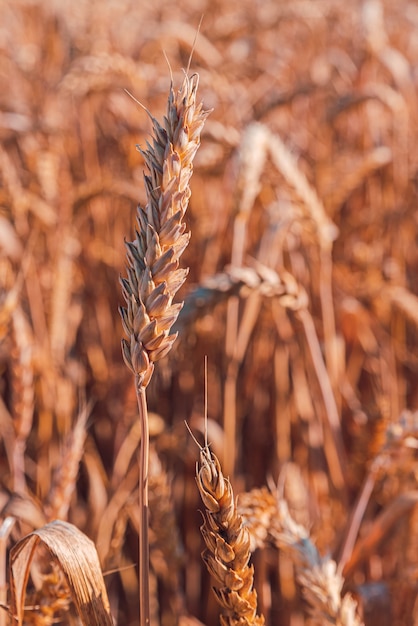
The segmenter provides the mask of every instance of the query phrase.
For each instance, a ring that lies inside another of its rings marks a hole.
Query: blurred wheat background
[[[145,147],[152,128],[146,113],[125,93],[126,88],[159,119],[165,114],[171,67],[176,85],[182,81],[202,14],[204,16],[190,68],[200,74],[199,96],[210,113],[195,162],[187,221],[192,237],[183,259],[191,274],[180,292],[186,303],[175,326],[180,335],[169,357],[158,363],[148,391],[151,436],[150,481],[151,624],[218,624],[220,614],[202,558],[202,506],[194,477],[199,451],[185,428],[184,419],[203,444],[204,356],[208,356],[209,441],[238,497],[238,508],[250,531],[259,611],[267,625],[358,624],[335,614],[334,599],[350,591],[365,626],[406,626],[418,623],[418,460],[418,274],[416,194],[418,178],[418,5],[411,0],[293,0],[179,0],[0,1],[0,602],[9,603],[7,564],[10,547],[25,535],[55,519],[71,522],[93,540],[99,556],[114,620],[122,626],[138,624],[138,430],[135,393],[119,347],[123,332],[117,310],[122,301],[119,279],[125,264],[124,240],[132,238],[137,202],[144,204],[143,159],[135,145]],[[24,624],[78,624],[60,568],[43,552],[28,587]],[[344,588],[331,589],[327,575],[334,560],[344,580]],[[11,624],[6,609],[0,609],[0,626]],[[305,555],[311,540],[319,551]]]

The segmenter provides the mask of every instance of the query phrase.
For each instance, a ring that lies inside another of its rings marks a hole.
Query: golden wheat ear
[[[201,530],[206,546],[202,556],[209,572],[217,582],[214,591],[222,610],[220,619],[222,626],[258,626],[264,624],[264,617],[257,615],[257,593],[253,586],[254,569],[249,565],[250,553],[250,535],[237,511],[231,484],[223,475],[219,461],[206,445],[200,452],[200,462],[197,468],[196,482],[205,508],[204,521]]]
[[[195,104],[199,76],[195,75],[190,78],[186,76],[180,89],[176,94],[171,86],[168,101],[167,114],[162,125],[150,115],[154,130],[152,145],[148,142],[146,150],[140,149],[149,172],[144,176],[147,199],[146,207],[138,206],[136,239],[126,243],[128,265],[126,278],[121,278],[122,292],[127,306],[119,308],[127,339],[122,339],[122,351],[125,362],[135,375],[139,386],[146,387],[151,379],[155,362],[167,354],[178,335],[169,333],[182,307],[182,303],[173,304],[173,298],[186,279],[189,270],[179,268],[179,258],[188,244],[190,237],[183,220],[191,193],[189,184],[193,169],[193,160],[200,143],[200,136],[208,111],[204,111],[201,104]]]

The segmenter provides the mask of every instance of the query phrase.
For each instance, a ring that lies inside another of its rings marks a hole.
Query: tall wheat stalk
[[[140,522],[139,555],[140,625],[146,626],[150,620],[148,579],[149,572],[148,517],[148,478],[149,442],[146,388],[150,381],[154,368],[154,363],[169,353],[178,333],[170,334],[171,327],[176,320],[183,303],[173,304],[173,298],[186,279],[188,269],[179,269],[179,258],[188,244],[190,236],[183,221],[191,193],[189,183],[193,168],[192,162],[200,143],[200,134],[208,112],[203,110],[202,104],[195,104],[199,77],[195,75],[189,78],[186,74],[180,90],[175,93],[171,85],[168,100],[167,113],[162,125],[149,114],[153,124],[153,136],[152,145],[147,142],[147,150],[139,149],[145,160],[148,171],[144,176],[147,199],[146,207],[137,206],[137,229],[134,241],[126,243],[127,255],[127,278],[121,278],[122,290],[127,307],[120,309],[123,326],[128,339],[122,339],[122,351],[125,362],[134,375],[142,437],[140,449],[139,468]]]

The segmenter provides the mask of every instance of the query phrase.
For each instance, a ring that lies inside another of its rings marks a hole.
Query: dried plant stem
[[[269,147],[272,161],[303,202],[311,218],[316,225],[320,254],[319,281],[319,294],[323,319],[324,339],[324,350],[331,383],[335,393],[337,389],[336,381],[338,369],[335,349],[336,345],[336,338],[335,319],[332,292],[332,245],[337,233],[336,227],[327,215],[323,204],[316,191],[311,185],[292,154],[278,135],[271,135],[269,139]]]
[[[231,261],[232,268],[239,268],[243,265],[247,235],[247,230],[249,218],[260,187],[260,180],[266,158],[267,142],[268,133],[263,125],[256,123],[249,125],[244,134],[240,148],[239,155],[237,188],[238,192],[236,212],[234,222]],[[238,373],[241,359],[237,357],[239,339],[241,334],[240,303],[238,298],[232,296],[228,302],[226,326],[225,351],[228,359],[228,365],[224,391],[224,429],[225,439],[223,461],[226,473],[231,476],[234,472],[236,459],[236,439],[237,421],[236,406]]]
[[[15,416],[14,425],[16,434],[13,449],[13,472],[14,492],[22,494],[27,490],[25,471],[25,455],[27,440],[32,427],[34,404],[33,369],[32,363],[33,343],[29,325],[21,309],[17,307],[12,316],[16,349],[13,361],[14,367],[14,412]]]
[[[7,599],[7,578],[6,574],[7,564],[7,545],[10,534],[16,521],[15,517],[8,516],[3,521],[0,528],[0,626],[6,626],[8,623],[8,617],[6,613],[2,608],[6,603]]]
[[[139,461],[139,508],[140,512],[139,523],[139,580],[140,622],[141,626],[148,626],[150,622],[149,579],[149,548],[148,531],[149,509],[148,486],[149,450],[149,429],[147,403],[145,388],[139,384],[138,378],[136,381],[136,391],[141,429],[141,435]]]
[[[234,473],[237,453],[236,450],[237,446],[236,442],[237,414],[236,407],[237,381],[239,368],[239,364],[232,356],[227,367],[224,389],[224,406],[229,408],[224,411],[224,443],[223,460],[227,471],[230,476]],[[236,298],[232,298],[228,304],[228,323],[234,316],[235,310]]]
[[[338,560],[338,571],[343,572],[346,564],[351,557],[361,523],[375,485],[378,464],[374,463],[369,472],[355,503],[350,515],[346,532],[343,538],[342,545],[340,551],[340,556]]]
[[[327,366],[328,374],[334,396],[338,393],[338,358],[336,350],[337,342],[337,337],[335,320],[334,303],[332,288],[332,270],[333,266],[332,255],[332,245],[329,241],[321,244],[320,255],[319,282],[319,294],[321,305],[321,309],[323,324],[325,361]]]
[[[322,355],[318,339],[311,315],[307,309],[299,309],[297,315],[303,325],[307,342],[311,355],[325,407],[328,424],[333,440],[333,450],[328,445],[328,459],[335,484],[338,488],[346,490],[346,472],[347,462],[341,430],[338,410],[327,370]]]
[[[358,541],[352,553],[342,569],[340,565],[340,569],[345,577],[350,576],[358,565],[370,556],[373,551],[386,535],[388,535],[398,521],[411,513],[412,509],[418,505],[418,490],[412,490],[405,493],[400,494],[396,499],[390,502],[376,518],[371,525],[366,535]]]

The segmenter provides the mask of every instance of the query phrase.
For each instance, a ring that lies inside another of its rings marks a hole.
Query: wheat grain
[[[68,615],[71,605],[71,595],[69,587],[62,571],[57,564],[51,561],[51,571],[47,574],[41,574],[41,586],[27,595],[23,620],[25,626],[51,626],[58,621],[63,621]]]
[[[317,549],[310,539],[309,533],[305,527],[295,522],[290,515],[286,501],[282,499],[278,502],[278,517],[271,533],[278,547],[289,552],[295,565],[297,578],[302,588],[303,593],[309,605],[313,624],[320,625],[327,623],[339,626],[361,626],[362,622],[358,616],[356,603],[350,594],[341,595],[344,580],[337,568],[336,562],[327,557],[321,557]]]
[[[311,540],[308,530],[291,517],[286,499],[279,499],[266,489],[255,489],[248,493],[240,495],[238,509],[250,534],[253,549],[273,544],[290,556],[295,566],[297,579],[308,602],[313,624],[321,625],[327,623],[342,626],[361,626],[362,623],[357,614],[357,605],[349,594],[342,596],[343,579],[335,561],[327,557],[322,558]]]
[[[245,525],[248,529],[250,536],[250,546],[251,552],[258,548],[263,548],[268,543],[270,530],[274,519],[277,515],[277,501],[274,495],[265,487],[260,488],[256,488],[248,492],[239,495],[238,500],[238,512],[242,517]]]
[[[283,269],[276,271],[252,258],[251,265],[239,267],[229,265],[225,267],[224,271],[209,277],[196,287],[188,294],[176,325],[177,330],[182,329],[193,317],[204,313],[211,309],[220,302],[232,296],[237,296],[241,298],[247,298],[256,291],[260,296],[278,298],[279,303],[285,308],[295,311],[308,306],[308,298],[305,290],[298,284],[290,273]]]
[[[192,172],[192,162],[200,143],[200,134],[208,112],[204,111],[201,104],[196,104],[197,77],[185,77],[180,90],[175,94],[171,87],[166,115],[163,128],[153,117],[154,137],[152,146],[149,142],[147,150],[142,151],[149,173],[144,177],[147,196],[146,208],[138,206],[136,240],[127,243],[128,279],[121,279],[123,294],[128,308],[120,308],[123,325],[129,340],[122,340],[123,355],[126,363],[135,375],[139,386],[147,387],[151,377],[155,362],[167,354],[176,338],[176,334],[170,335],[170,329],[182,308],[182,304],[172,304],[173,298],[185,280],[189,270],[179,268],[179,258],[189,242],[190,235],[186,230],[183,220],[191,193],[189,183]]]
[[[206,446],[201,448],[200,461],[196,478],[199,491],[206,510],[201,530],[206,546],[202,556],[208,570],[218,583],[214,590],[217,599],[222,608],[221,621],[222,626],[264,625],[264,617],[257,615],[257,594],[253,586],[253,566],[248,564],[250,557],[250,537],[235,504],[231,483],[224,477],[217,457]]]

